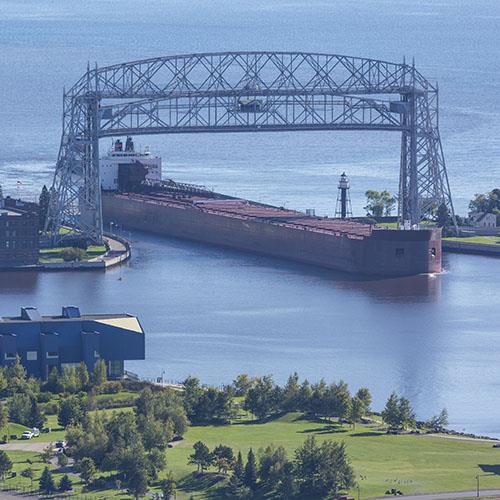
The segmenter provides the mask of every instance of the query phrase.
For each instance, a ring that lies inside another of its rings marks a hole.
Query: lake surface
[[[457,255],[446,256],[444,274],[392,280],[365,280],[310,267],[133,232],[132,236],[134,257],[125,267],[105,273],[0,274],[0,315],[15,314],[21,305],[36,305],[45,313],[57,313],[62,304],[77,304],[86,312],[130,312],[138,315],[147,333],[147,362],[128,363],[128,368],[146,377],[158,377],[164,369],[167,378],[177,380],[191,373],[212,384],[229,383],[240,371],[258,375],[272,373],[281,382],[294,370],[313,381],[344,379],[354,388],[366,384],[373,390],[377,409],[393,389],[410,397],[421,419],[448,407],[453,428],[500,436],[500,350],[500,259]],[[417,66],[428,78],[439,81],[441,113],[440,127],[456,209],[463,214],[473,194],[498,187],[500,176],[500,96],[498,92],[500,4],[494,0],[463,1],[365,0],[359,2],[312,0],[240,1],[218,0],[208,3],[200,1],[89,1],[85,2],[0,0],[0,183],[6,193],[34,199],[43,183],[49,183],[60,139],[62,88],[70,86],[85,70],[88,61],[106,64],[166,54],[216,50],[305,50],[357,55],[397,61],[415,56]],[[315,208],[318,214],[334,213],[338,177],[343,170],[350,174],[353,210],[361,215],[367,188],[397,190],[400,139],[395,134],[305,133],[164,136],[137,139],[163,157],[165,175],[183,181],[201,183],[226,193],[298,209]]]

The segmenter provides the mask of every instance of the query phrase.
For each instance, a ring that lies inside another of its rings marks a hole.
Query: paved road
[[[449,500],[463,498],[476,497],[477,491],[475,490],[466,491],[445,493],[422,494],[416,495],[406,495],[395,498],[400,498],[403,500]],[[500,489],[480,489],[480,497],[487,497],[500,498]],[[375,497],[370,500],[378,500],[392,498],[391,496],[387,495],[383,497]]]
[[[0,450],[12,451],[16,450],[19,451],[23,451],[42,452],[51,442],[33,441],[23,440],[19,440],[14,442],[12,442],[5,444],[0,445]]]

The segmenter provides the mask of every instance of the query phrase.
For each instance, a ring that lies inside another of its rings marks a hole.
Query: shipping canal
[[[313,381],[323,377],[328,380],[343,378],[353,386],[367,385],[373,389],[376,409],[381,407],[388,393],[394,389],[408,396],[414,403],[419,418],[425,418],[445,407],[449,410],[451,425],[454,429],[500,436],[500,410],[494,397],[500,385],[498,339],[498,301],[500,282],[492,277],[500,275],[500,260],[481,256],[446,255],[444,274],[385,280],[369,280],[254,255],[241,253],[134,232],[131,236],[134,250],[132,260],[124,267],[109,272],[0,274],[0,315],[14,314],[21,305],[34,305],[46,313],[57,313],[60,304],[80,305],[83,312],[130,312],[138,315],[146,332],[146,362],[128,362],[127,369],[149,378],[162,376],[175,381],[193,373],[206,382],[216,384],[229,383],[240,371],[256,375],[271,373],[281,382],[294,370]]]

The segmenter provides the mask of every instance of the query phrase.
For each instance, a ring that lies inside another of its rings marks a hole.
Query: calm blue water
[[[134,233],[134,258],[125,268],[105,274],[0,274],[0,315],[13,313],[27,303],[53,314],[64,303],[80,304],[85,312],[126,311],[138,314],[147,332],[147,362],[129,363],[129,368],[151,378],[165,369],[168,378],[178,379],[192,373],[211,383],[229,382],[241,370],[257,375],[271,372],[281,381],[294,369],[313,380],[345,378],[352,386],[369,385],[374,392],[377,407],[393,388],[410,396],[421,419],[447,406],[454,428],[500,435],[500,405],[497,398],[500,381],[499,328],[500,260],[470,256],[449,256],[444,275],[397,280],[365,281],[302,266]],[[84,71],[88,60],[102,65],[165,54],[218,50],[297,50],[352,54],[398,61],[415,57],[418,68],[428,77],[439,81],[441,93],[441,131],[456,208],[463,214],[472,195],[498,186],[500,177],[500,97],[498,92],[500,4],[495,0],[460,1],[366,0],[355,2],[314,0],[262,1],[88,1],[84,2],[0,0],[0,182],[6,192],[29,198],[37,194],[42,183],[50,183],[52,167],[59,145],[62,87],[71,85]],[[318,133],[197,135],[137,138],[162,156],[168,177],[204,184],[224,192],[300,209],[315,208],[319,214],[334,212],[338,174],[345,170],[351,176],[353,209],[360,215],[366,188],[397,190],[399,138],[390,134]]]

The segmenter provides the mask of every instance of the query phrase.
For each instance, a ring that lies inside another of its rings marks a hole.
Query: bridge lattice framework
[[[54,177],[52,202],[49,208],[48,225],[57,244],[69,234],[59,229],[70,225],[91,241],[101,242],[103,232],[99,168],[99,139],[110,136],[213,132],[256,132],[318,130],[393,131],[401,134],[398,210],[400,220],[415,224],[444,203],[454,219],[453,206],[439,130],[438,103],[438,88],[421,75],[414,65],[347,56],[296,52],[225,52],[167,56],[104,67],[89,68],[70,90],[64,93],[62,138]]]

